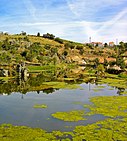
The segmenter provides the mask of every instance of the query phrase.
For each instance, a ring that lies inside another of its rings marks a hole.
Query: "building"
[[[101,42],[92,42],[91,45],[94,45],[92,46],[96,47],[94,46],[103,47],[103,43]]]
[[[109,46],[112,47],[115,45],[114,42],[109,42]]]

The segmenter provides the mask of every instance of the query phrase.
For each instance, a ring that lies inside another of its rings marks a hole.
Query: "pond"
[[[90,98],[96,96],[113,96],[117,95],[118,89],[109,86],[105,84],[97,84],[88,82],[86,83],[78,78],[70,78],[64,77],[64,79],[59,79],[48,74],[40,73],[42,74],[33,74],[26,80],[17,79],[13,79],[8,81],[0,81],[0,94],[1,92],[0,99],[0,124],[9,123],[15,125],[25,125],[25,126],[41,128],[49,132],[54,130],[67,131],[72,131],[76,125],[85,125],[99,121],[105,119],[106,117],[102,115],[98,114],[87,116],[85,116],[86,120],[72,121],[64,121],[53,117],[52,114],[58,112],[63,112],[77,110],[84,110],[83,104],[91,104]],[[42,105],[45,107],[40,108],[35,105]],[[87,112],[88,110],[86,107],[85,109]]]

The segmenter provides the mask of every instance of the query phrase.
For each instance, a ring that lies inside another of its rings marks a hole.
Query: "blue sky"
[[[70,0],[0,0],[0,31],[8,32],[12,34],[15,33],[20,33],[21,31],[25,31],[29,34],[37,34],[38,31],[42,34],[47,33],[47,32],[52,33],[58,37],[75,41],[84,42],[88,42],[90,36],[92,39],[92,41],[97,41],[106,42],[113,41],[115,42],[117,38],[119,42],[120,41],[127,42],[127,0]]]

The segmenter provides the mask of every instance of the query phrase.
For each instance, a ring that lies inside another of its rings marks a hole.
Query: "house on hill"
[[[95,46],[102,47],[103,47],[103,43],[101,42],[91,42],[91,46],[92,44],[95,48]]]
[[[112,47],[115,45],[114,42],[109,42],[109,46]]]

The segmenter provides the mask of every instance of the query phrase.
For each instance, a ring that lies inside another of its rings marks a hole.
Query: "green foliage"
[[[108,66],[108,60],[107,62],[106,58],[104,58],[104,65],[105,67]]]
[[[95,58],[94,61],[95,66],[97,67],[99,64],[99,59],[97,58]]]
[[[116,63],[116,61],[110,61],[109,64],[111,67],[115,65]]]
[[[37,36],[40,37],[40,32],[39,33],[38,31]]]
[[[65,50],[63,53],[64,56],[66,57],[68,54],[69,53]]]
[[[11,54],[6,52],[2,52],[4,53],[0,53],[0,62],[2,63],[6,63],[4,62],[9,63],[10,63],[12,58]]]
[[[27,55],[27,51],[23,51],[22,53],[21,51],[21,56],[24,57],[28,56]]]
[[[27,33],[23,31],[22,30],[21,35],[25,36]]]
[[[64,44],[65,48],[66,49],[70,49],[68,48],[73,49],[74,49],[75,45],[75,44],[68,42]]]
[[[56,37],[52,34],[48,33],[47,34],[43,34],[44,39],[45,38],[52,39],[52,40]]]
[[[18,63],[22,60],[24,61],[28,61],[34,63],[39,63],[42,65],[55,65],[60,63],[64,63],[68,65],[69,63],[73,63],[74,64],[73,56],[77,56],[80,58],[85,58],[87,62],[89,65],[93,65],[97,68],[99,64],[99,57],[104,55],[106,57],[104,63],[105,69],[107,65],[108,66],[107,58],[112,56],[113,53],[116,58],[116,61],[112,63],[112,65],[116,64],[125,70],[125,63],[123,59],[123,58],[126,54],[125,55],[127,48],[127,43],[122,43],[114,49],[110,48],[102,48],[100,49],[99,47],[95,48],[90,48],[87,46],[80,43],[78,43],[61,39],[59,37],[55,38],[56,37],[52,34],[48,33],[43,35],[43,36],[44,37],[40,36],[40,32],[37,33],[37,36],[33,35],[26,35],[26,31],[25,33],[23,30],[21,34],[13,35],[6,35],[3,33],[0,34],[1,38],[0,45],[0,58],[1,64],[13,62],[13,64]],[[96,55],[94,60],[90,58],[94,55]]]
[[[105,74],[105,69],[103,65],[101,64],[100,63],[97,67],[97,75],[102,76],[106,75]]]
[[[47,44],[43,47],[48,50],[51,48],[51,45]]]
[[[107,47],[109,45],[106,43],[104,43],[104,47]]]
[[[61,44],[63,44],[63,40],[58,37],[57,38],[56,36],[55,41]]]
[[[124,69],[126,65],[125,64],[125,63],[122,57],[120,56],[116,58],[116,65],[120,66],[123,70]]]
[[[125,78],[127,78],[127,72],[123,72],[119,74],[118,77]]]

